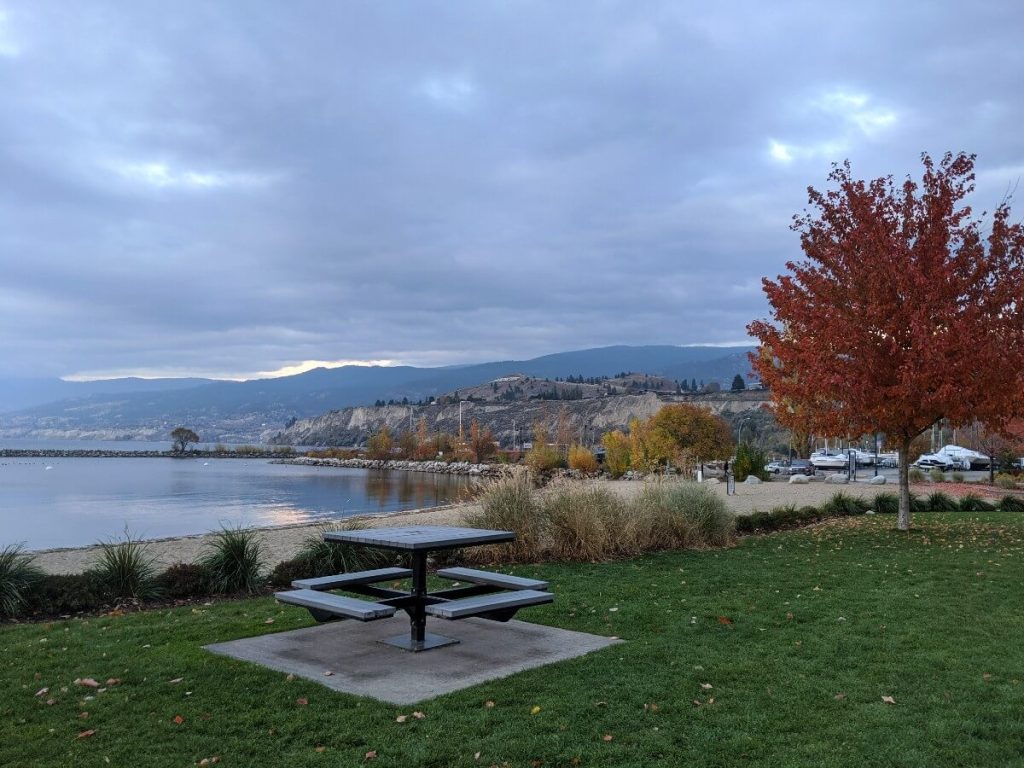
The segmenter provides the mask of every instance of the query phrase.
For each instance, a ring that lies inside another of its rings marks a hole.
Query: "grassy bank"
[[[1013,765],[1024,752],[1024,613],[1019,606],[1024,564],[1024,516],[995,513],[937,513],[917,518],[909,536],[893,532],[890,517],[845,517],[808,529],[745,538],[732,549],[668,552],[608,563],[521,566],[515,572],[551,579],[557,602],[522,614],[527,620],[624,638],[626,644],[403,709],[332,692],[311,683],[201,651],[203,644],[309,625],[308,615],[264,598],[157,612],[0,628],[0,765],[122,765],[183,766],[218,757],[222,765],[532,766],[825,765]],[[94,678],[103,692],[73,681]],[[426,717],[395,721],[417,708]]]

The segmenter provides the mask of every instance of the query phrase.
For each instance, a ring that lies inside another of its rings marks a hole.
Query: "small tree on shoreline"
[[[198,443],[201,440],[197,433],[190,429],[185,427],[177,427],[170,434],[173,441],[173,445],[172,449],[174,453],[184,454],[188,449],[189,445]]]

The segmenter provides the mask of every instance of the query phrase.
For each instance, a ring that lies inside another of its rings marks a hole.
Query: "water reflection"
[[[361,513],[376,513],[428,507],[456,502],[464,498],[474,482],[464,477],[407,472],[279,465],[256,459],[102,459],[19,460],[0,464],[0,546],[22,540],[32,549],[89,544],[101,538],[117,537],[127,524],[138,536],[157,537],[203,533],[223,525],[274,525],[334,519]],[[44,471],[46,464],[53,465],[53,471]]]

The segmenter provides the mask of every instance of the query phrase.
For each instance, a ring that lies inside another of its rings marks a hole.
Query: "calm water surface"
[[[31,549],[86,545],[121,535],[126,525],[136,537],[153,538],[203,533],[225,525],[268,526],[336,519],[363,513],[377,513],[435,506],[461,500],[474,483],[467,477],[396,471],[380,471],[273,464],[264,459],[50,458],[46,459],[0,459],[0,547],[22,541]]]

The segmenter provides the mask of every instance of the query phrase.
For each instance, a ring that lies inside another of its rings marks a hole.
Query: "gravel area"
[[[791,485],[783,481],[755,484],[737,483],[735,496],[727,496],[725,484],[708,484],[714,491],[722,496],[737,514],[748,514],[756,510],[767,510],[780,505],[818,505],[840,490],[851,495],[872,496],[881,490],[895,491],[895,486],[875,486],[864,483],[833,485],[818,481],[803,485]],[[470,503],[422,510],[359,518],[369,527],[424,524],[463,525],[466,515],[477,508],[475,504]],[[305,538],[316,533],[320,525],[311,524],[261,529],[269,563],[274,563],[290,558],[299,550]],[[191,562],[200,555],[210,539],[210,534],[205,534],[151,541],[149,552],[162,568],[176,562]],[[37,564],[49,573],[78,573],[90,567],[98,557],[99,547],[94,546],[38,552]],[[644,481],[614,481],[600,480],[595,482],[602,483],[628,498],[639,492],[644,486]],[[943,485],[942,490],[958,496],[958,487]],[[978,488],[968,487],[976,493]]]

